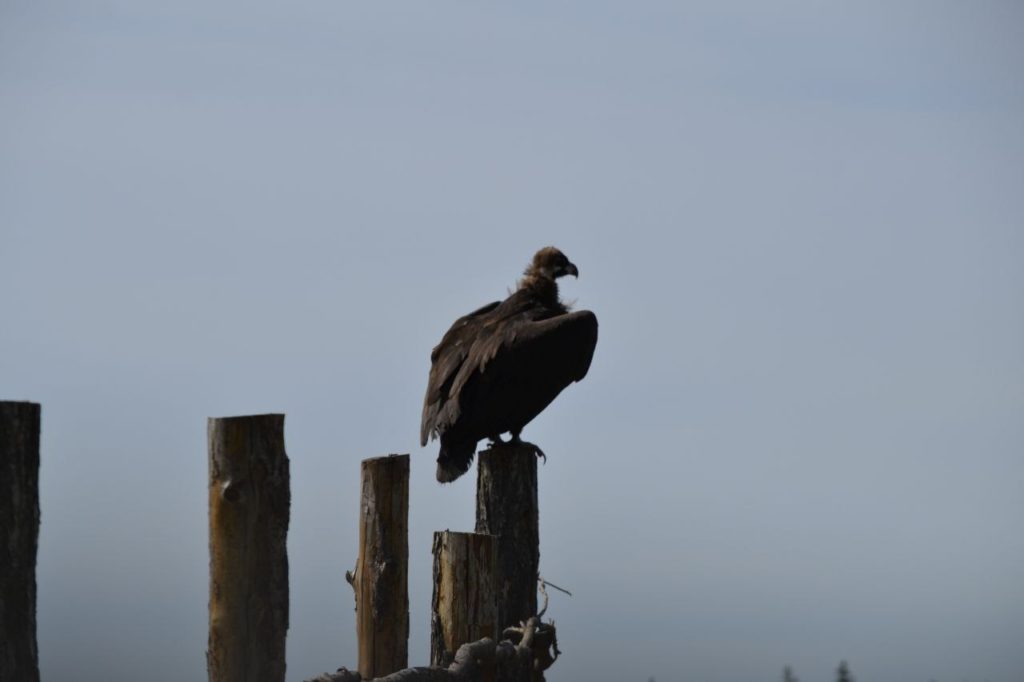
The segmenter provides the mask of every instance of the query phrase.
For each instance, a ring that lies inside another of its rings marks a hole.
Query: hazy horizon
[[[540,472],[541,572],[575,596],[551,595],[562,652],[548,680],[777,681],[788,663],[803,682],[832,680],[843,658],[859,682],[1016,682],[1024,668],[1024,273],[1023,7],[1016,3],[695,3],[355,4],[6,2],[0,17],[0,398],[42,402],[42,523],[38,566],[40,663],[44,680],[204,679],[207,624],[206,418],[283,411],[291,473],[289,682],[356,663],[353,600],[343,572],[355,564],[360,459],[410,452],[410,664],[428,661],[431,532],[473,529],[475,470],[449,487],[434,482],[435,445],[418,447],[419,417],[431,349],[454,318],[506,294],[537,247],[556,244],[581,268],[562,296],[599,316],[600,337],[589,377],[566,390],[523,434],[549,454]]]

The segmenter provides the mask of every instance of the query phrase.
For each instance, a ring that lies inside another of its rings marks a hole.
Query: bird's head
[[[531,275],[541,278],[553,280],[567,275],[571,275],[578,278],[579,274],[578,268],[557,248],[551,246],[540,249],[534,256],[530,266],[527,271],[527,276]]]

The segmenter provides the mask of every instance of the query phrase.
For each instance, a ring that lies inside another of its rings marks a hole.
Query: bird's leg
[[[506,444],[506,441],[502,440],[500,433],[488,436],[490,447],[493,447]]]
[[[536,456],[542,459],[545,464],[546,464],[547,457],[540,447],[533,443],[521,440],[519,432],[512,432],[509,444],[515,446],[524,446],[527,448],[532,450]]]

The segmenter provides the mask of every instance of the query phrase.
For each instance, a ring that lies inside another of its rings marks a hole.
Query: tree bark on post
[[[359,535],[359,553],[355,573],[347,576],[356,594],[356,621],[358,644],[358,670],[364,680],[381,677],[405,668],[408,662],[409,603],[408,598],[408,527],[409,455],[392,455],[363,460],[361,466],[361,501]]]
[[[537,480],[537,457],[534,447],[507,444],[494,446],[479,453],[476,520],[476,532],[497,535],[497,598],[499,623],[502,628],[517,625],[537,614],[537,585],[539,566],[539,522]]]
[[[39,682],[36,615],[36,564],[40,516],[38,483],[39,463],[40,404],[27,402],[0,401],[0,644],[0,680]]]
[[[484,534],[442,531],[434,533],[433,548],[434,561],[431,630],[431,665],[445,667],[451,664],[460,646],[486,637],[496,641],[502,633],[498,625],[495,594],[496,537]]]
[[[284,448],[283,413],[208,419],[209,475],[210,569],[209,634],[207,658],[209,682],[283,682],[285,678],[285,642],[288,625],[288,568],[286,546],[290,502],[289,461]]]

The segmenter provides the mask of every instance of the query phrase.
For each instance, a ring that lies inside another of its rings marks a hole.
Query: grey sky
[[[39,562],[39,655],[46,680],[196,680],[205,675],[207,563],[205,417],[283,411],[292,472],[290,681],[356,662],[351,593],[342,576],[355,560],[358,461],[389,452],[411,452],[412,662],[426,661],[432,530],[472,528],[473,474],[445,488],[433,482],[435,448],[418,448],[418,420],[430,349],[455,317],[505,294],[536,247],[556,243],[581,267],[562,293],[598,314],[602,331],[590,377],[570,389],[523,433],[551,455],[541,474],[542,573],[576,594],[551,603],[564,655],[548,679],[732,682],[777,679],[788,662],[805,682],[828,680],[843,657],[861,682],[1019,680],[1024,663],[1024,274],[1024,54],[1019,3],[667,3],[249,3],[13,2],[0,8],[0,397],[43,402],[43,523]]]

